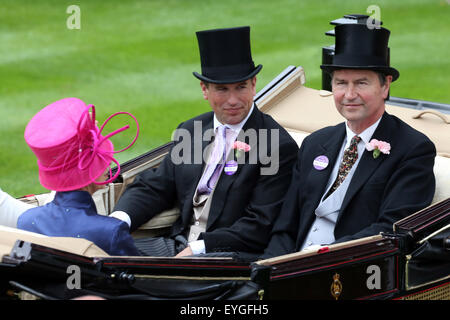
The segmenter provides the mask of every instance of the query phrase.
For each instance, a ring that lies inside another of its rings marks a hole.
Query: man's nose
[[[353,84],[349,84],[346,88],[345,93],[345,98],[349,100],[352,100],[356,98],[357,96],[356,90],[354,85]]]
[[[236,93],[230,92],[228,97],[227,101],[229,105],[233,106],[239,103],[239,101],[238,97]]]

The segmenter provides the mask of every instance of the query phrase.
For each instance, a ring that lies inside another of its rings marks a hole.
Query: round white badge
[[[328,165],[329,164],[329,160],[326,156],[322,155],[317,157],[316,157],[313,162],[313,165],[315,169],[320,171],[321,170],[325,169]]]

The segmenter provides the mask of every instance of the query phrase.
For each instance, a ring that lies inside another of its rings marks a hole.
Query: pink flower
[[[246,152],[250,151],[251,147],[247,144],[241,141],[235,141],[233,145],[233,149],[241,150],[245,152]]]
[[[251,147],[247,144],[241,141],[235,141],[232,148],[235,149],[235,157],[237,158],[241,156],[242,152],[246,152],[250,151]]]
[[[369,143],[365,144],[367,145],[365,146],[368,151],[373,151],[373,157],[376,158],[380,155],[380,153],[386,154],[390,154],[390,150],[391,148],[390,144],[384,141],[379,140],[375,139],[372,139]]]

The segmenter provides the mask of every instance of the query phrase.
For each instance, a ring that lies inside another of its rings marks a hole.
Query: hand
[[[185,256],[189,256],[193,255],[193,253],[190,247],[191,246],[187,246],[187,247],[175,256],[177,258]]]

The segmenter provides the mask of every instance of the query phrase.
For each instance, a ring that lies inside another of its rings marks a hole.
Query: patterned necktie
[[[224,125],[222,125],[217,128],[213,148],[208,163],[198,185],[198,190],[197,188],[199,194],[210,194],[218,180],[221,171],[225,163],[226,151],[226,145],[227,131],[230,129]]]
[[[342,163],[340,165],[336,179],[327,194],[324,198],[325,199],[335,191],[344,180],[354,164],[358,158],[357,146],[362,137],[355,135],[352,139],[348,148],[344,152]]]

